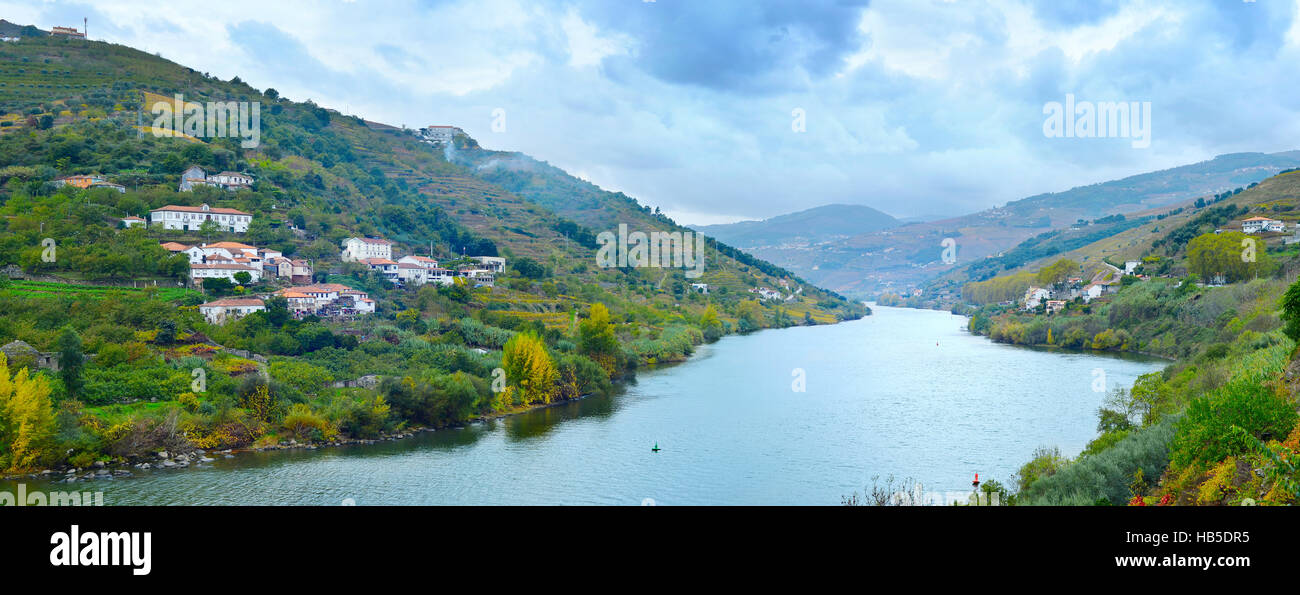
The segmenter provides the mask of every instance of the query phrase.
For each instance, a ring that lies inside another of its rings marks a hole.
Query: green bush
[[[1034,482],[1017,495],[1017,505],[1093,505],[1103,498],[1112,503],[1127,502],[1130,498],[1129,485],[1136,471],[1141,469],[1145,477],[1159,477],[1168,463],[1169,444],[1175,433],[1176,418],[1170,415],[1156,425],[1133,431],[1110,448],[1093,455],[1083,456],[1049,476]]]
[[[1177,435],[1171,447],[1172,463],[1179,468],[1217,463],[1228,457],[1249,452],[1254,442],[1253,438],[1265,441],[1284,438],[1296,424],[1297,416],[1294,403],[1254,378],[1235,379],[1211,394],[1192,401],[1177,428]]]

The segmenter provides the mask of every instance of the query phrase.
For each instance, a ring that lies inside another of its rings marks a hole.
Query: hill
[[[862,205],[832,204],[778,216],[759,221],[745,221],[729,224],[695,226],[697,230],[746,250],[790,243],[805,244],[830,240],[900,226],[900,221],[881,211]]]
[[[251,87],[236,77],[228,82],[122,45],[45,36],[0,44],[0,265],[20,280],[0,279],[0,344],[16,345],[10,370],[33,370],[32,396],[63,412],[54,426],[37,428],[37,455],[24,459],[1,447],[0,470],[20,471],[32,464],[86,466],[95,461],[128,462],[155,451],[369,438],[404,433],[410,428],[445,426],[604,391],[642,366],[682,360],[700,343],[731,333],[857,318],[867,310],[722,243],[705,241],[703,278],[690,278],[684,266],[602,267],[597,234],[618,221],[641,231],[687,231],[626,197],[581,184],[560,169],[547,170],[545,193],[504,186],[448,154],[496,155],[462,134],[451,151],[425,143],[411,132]],[[277,277],[231,283],[190,283],[191,262],[162,248],[163,241],[191,245],[224,241],[246,243],[313,264],[313,280],[365,292],[375,305],[374,314],[294,314],[276,293],[292,283]],[[501,256],[507,263],[485,284],[463,276],[451,285],[394,285],[379,269],[340,258],[340,241],[361,235],[392,241],[393,255],[428,255],[454,271],[471,256]],[[244,102],[261,106],[258,143],[206,134],[201,125],[178,136],[154,134],[153,98],[178,96],[189,102]],[[209,227],[188,230],[123,224],[168,204],[193,207],[204,204],[251,214],[247,233]],[[179,191],[180,173],[191,166],[249,174],[255,182],[229,190],[208,186]],[[224,296],[262,299],[266,310],[219,322],[206,319],[198,305]],[[81,174],[97,174],[116,186],[80,188],[59,179]],[[71,364],[57,374],[37,364],[54,351]]]
[[[1078,245],[1060,239],[1060,252],[1028,259],[985,280],[964,283],[956,310],[970,314],[969,330],[1000,342],[1051,349],[1098,350],[1158,355],[1172,360],[1166,370],[1141,377],[1131,388],[1108,394],[1098,412],[1098,437],[1073,461],[1052,448],[1037,449],[1018,475],[1017,504],[1243,505],[1288,505],[1300,501],[1294,454],[1300,446],[1300,427],[1297,423],[1296,340],[1300,338],[1300,283],[1300,251],[1295,224],[1300,223],[1300,171],[1288,170],[1248,187],[1136,215],[1122,228],[1112,225],[1097,240]],[[1055,307],[1025,305],[1020,298],[1031,284],[1054,292]],[[1110,289],[1093,297],[1080,294],[1070,276],[1106,281]],[[1243,231],[1242,221],[1255,217],[1282,221],[1286,231]],[[920,306],[940,303],[935,294],[903,300]],[[1022,247],[1027,253],[1059,240],[1048,238]],[[1122,276],[1116,265],[1135,262],[1134,274]]]
[[[1292,151],[1273,154],[1245,153],[1223,155],[1207,161],[1058,192],[1031,196],[1002,206],[959,217],[897,226],[844,238],[816,238],[804,244],[755,246],[754,255],[781,265],[819,285],[856,297],[866,297],[882,292],[900,292],[921,286],[956,268],[1007,251],[1032,238],[1054,231],[1066,233],[1071,226],[1120,214],[1141,217],[1190,200],[1243,187],[1300,164],[1300,152]],[[942,241],[951,237],[957,245],[957,262],[944,264]]]

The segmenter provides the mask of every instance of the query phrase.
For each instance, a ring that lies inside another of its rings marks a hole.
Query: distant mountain
[[[758,247],[778,245],[794,242],[822,242],[838,237],[846,237],[880,230],[901,225],[900,220],[870,207],[859,205],[831,204],[757,221],[743,221],[738,223],[697,226],[694,229],[732,245],[748,250]]]
[[[750,245],[753,255],[785,268],[818,285],[852,297],[868,297],[882,291],[896,291],[918,287],[952,270],[988,256],[1001,254],[1040,234],[1070,227],[1080,220],[1093,221],[1118,214],[1133,215],[1155,212],[1192,199],[1244,187],[1291,168],[1300,167],[1300,150],[1275,153],[1238,153],[1219,156],[1211,160],[1053,193],[1044,193],[964,216],[916,223],[908,223],[846,237],[809,241],[805,243]],[[956,244],[957,263],[943,263],[943,242],[950,237]]]

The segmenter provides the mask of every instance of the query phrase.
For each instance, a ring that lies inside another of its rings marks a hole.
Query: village
[[[1077,300],[1085,304],[1115,293],[1126,283],[1148,281],[1151,275],[1144,273],[1144,260],[1126,260],[1122,268],[1107,263],[1090,281],[1077,277],[1070,277],[1058,283],[1029,286],[1018,303],[1020,309],[1029,312],[1040,312],[1050,315],[1064,311],[1069,303]],[[1300,244],[1300,222],[1293,224],[1287,236],[1288,227],[1284,221],[1262,216],[1254,216],[1214,229],[1214,235],[1236,230],[1251,236],[1281,237],[1283,245]],[[1203,280],[1195,281],[1198,286],[1224,286],[1228,281],[1222,273],[1216,273]],[[1000,303],[1006,306],[1018,305],[1014,300]]]
[[[190,244],[164,240],[159,244],[170,253],[185,255],[189,262],[189,282],[207,291],[213,288],[240,288],[240,295],[211,300],[198,307],[209,323],[220,324],[266,309],[266,301],[273,297],[283,298],[295,318],[310,316],[342,320],[376,312],[376,302],[367,292],[337,283],[323,282],[329,272],[319,274],[314,263],[307,259],[286,257],[281,251],[233,241]],[[394,257],[395,242],[383,238],[349,237],[340,242],[339,262],[360,264],[395,287],[446,286],[462,283],[470,287],[494,287],[496,277],[506,271],[506,258],[496,256],[467,256],[454,258],[455,268],[441,266],[438,259],[414,253]],[[198,205],[166,205],[150,211],[148,219],[134,216],[121,217],[120,226],[124,229],[137,227],[192,232],[247,233],[255,215],[251,213],[205,203]],[[193,165],[182,172],[177,191],[188,192],[203,186],[233,191],[250,188],[256,182],[252,175],[228,171],[213,174]],[[107,188],[125,193],[125,187],[95,173],[62,177],[54,181],[56,187]],[[707,294],[707,285],[699,284],[701,290]]]

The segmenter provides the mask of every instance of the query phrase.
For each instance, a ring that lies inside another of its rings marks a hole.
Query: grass
[[[167,301],[178,301],[190,296],[203,296],[198,291],[176,287],[167,287],[163,286],[138,288],[65,284],[45,282],[25,281],[11,281],[8,287],[0,290],[0,294],[25,297],[87,297],[99,299],[119,297],[123,295],[137,295],[143,297],[148,291],[155,291],[158,298]]]

